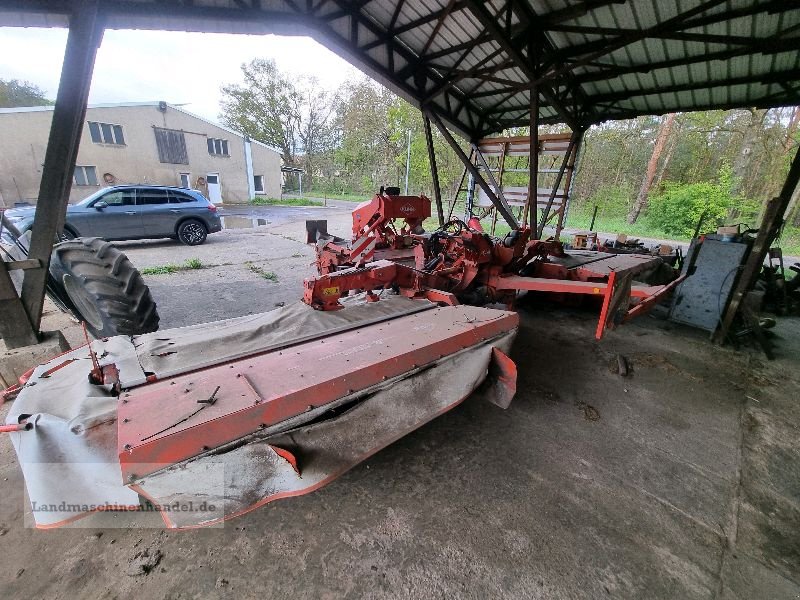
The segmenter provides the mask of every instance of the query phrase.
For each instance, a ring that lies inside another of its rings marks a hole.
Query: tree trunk
[[[667,148],[656,175],[651,185],[651,189],[656,188],[660,185],[665,175],[675,149],[678,144],[681,128],[679,121],[678,125],[674,128],[676,135],[672,137],[667,145]]]
[[[654,180],[660,158],[670,134],[675,117],[675,113],[670,113],[665,116],[659,129],[653,151],[648,163],[645,175],[642,182],[638,195],[627,217],[628,224],[634,224],[640,215],[641,211],[645,209],[647,205],[648,195]]]
[[[783,144],[784,152],[788,153],[794,144],[794,136],[800,124],[800,107],[795,107],[793,110],[792,115]]]
[[[765,109],[751,109],[751,115],[750,122],[744,130],[741,148],[734,161],[732,168],[734,180],[731,192],[732,196],[735,197],[742,195],[748,182],[747,176],[751,166],[753,149],[759,139],[759,135],[763,130],[763,122],[767,112]]]

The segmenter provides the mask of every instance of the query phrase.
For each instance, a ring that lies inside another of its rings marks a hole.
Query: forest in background
[[[673,114],[609,122],[592,127],[586,134],[574,182],[567,227],[587,228],[595,205],[598,209],[596,230],[646,237],[688,240],[702,215],[704,232],[720,225],[741,223],[748,227],[757,228],[764,204],[779,192],[798,144],[799,108],[791,107],[766,110],[750,109]],[[272,60],[256,59],[241,67],[245,82],[222,87],[221,122],[281,150],[285,164],[305,168],[304,191],[313,196],[366,198],[384,184],[403,186],[406,163],[407,135],[411,135],[409,191],[432,196],[432,183],[421,113],[408,103],[366,77],[351,81],[337,90],[324,90],[314,78],[281,73]],[[453,199],[463,170],[459,160],[435,129],[434,139],[444,202]],[[786,253],[800,254],[800,210],[796,193],[790,207],[782,242]],[[542,133],[564,131],[562,127],[542,127]],[[528,134],[527,128],[502,133],[512,135]]]

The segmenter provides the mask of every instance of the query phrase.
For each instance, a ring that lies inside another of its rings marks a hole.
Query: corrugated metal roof
[[[157,0],[99,0],[109,28],[310,35],[413,103],[434,110],[458,132],[473,139],[509,127],[529,124],[530,85],[537,83],[543,122],[567,121],[573,126],[644,114],[749,106],[765,107],[800,104],[800,0],[488,0],[194,0],[190,2],[165,2]],[[70,4],[67,0],[0,0],[0,25],[51,27],[66,27]]]

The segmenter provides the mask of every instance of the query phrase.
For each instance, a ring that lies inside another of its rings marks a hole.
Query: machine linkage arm
[[[403,265],[386,260],[371,263],[365,266],[347,269],[305,280],[303,301],[317,310],[329,311],[344,308],[339,300],[350,291],[363,290],[367,291],[367,300],[373,302],[380,300],[375,290],[392,289],[405,296],[413,298],[422,298],[450,305],[457,305],[458,301],[454,295],[439,288],[447,286],[447,282],[438,276],[422,272]]]

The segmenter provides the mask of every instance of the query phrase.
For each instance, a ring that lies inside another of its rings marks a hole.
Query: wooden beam
[[[746,260],[741,273],[734,285],[734,290],[719,327],[714,336],[714,340],[718,343],[724,343],[728,337],[729,332],[735,318],[738,313],[747,292],[753,288],[764,263],[765,258],[783,223],[783,218],[792,196],[800,181],[800,153],[796,153],[794,157],[787,177],[778,196],[772,199],[768,204],[751,251]]]
[[[429,159],[434,190],[434,199],[436,204],[438,221],[440,227],[444,227],[444,218],[442,200],[439,178],[434,145],[429,117],[423,113],[423,120]]]
[[[98,13],[99,0],[84,0],[77,3],[71,17],[60,81],[54,108],[48,143],[45,155],[28,257],[41,261],[41,267],[25,271],[21,297],[31,324],[37,331],[40,324],[52,247],[58,233],[62,230],[69,198],[76,158],[83,128],[88,97],[96,54],[103,32],[102,20]]]
[[[17,293],[16,288],[8,273],[7,264],[0,258],[0,335],[3,339],[7,349],[11,349],[33,345],[39,342],[36,330],[30,320],[24,306]]]
[[[530,90],[529,108],[530,112],[529,121],[530,134],[529,155],[529,178],[528,195],[523,209],[522,226],[523,230],[527,225],[531,207],[533,203],[533,217],[530,221],[535,223],[536,219],[536,208],[538,204],[539,138],[539,128],[540,122],[538,88],[532,86]]]

